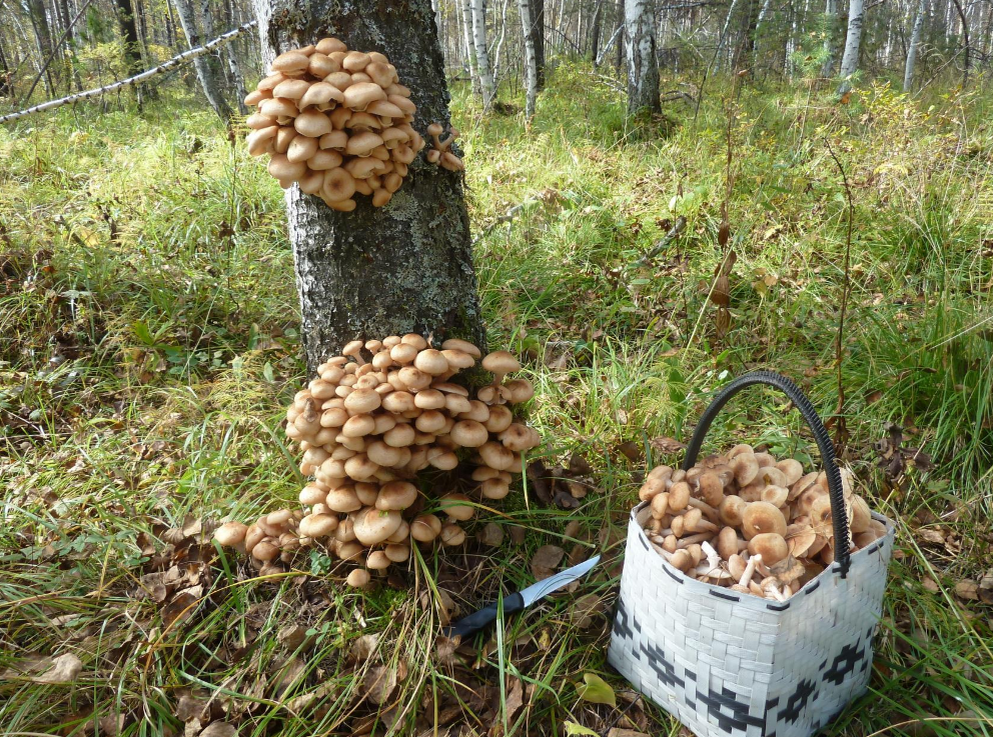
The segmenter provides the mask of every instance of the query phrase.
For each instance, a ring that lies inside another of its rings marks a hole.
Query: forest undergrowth
[[[366,592],[346,590],[324,556],[302,557],[288,574],[264,578],[209,543],[209,528],[228,514],[244,519],[295,502],[300,485],[280,425],[284,408],[304,380],[295,289],[281,190],[209,113],[174,91],[143,111],[82,105],[0,128],[0,734],[216,735],[286,735],[339,734],[538,735],[602,734],[613,728],[675,735],[679,725],[635,694],[605,662],[627,516],[646,466],[675,462],[711,392],[745,369],[769,367],[801,383],[843,444],[868,499],[899,526],[869,692],[824,731],[827,735],[993,735],[993,529],[993,135],[990,94],[934,91],[913,99],[882,84],[859,87],[843,106],[828,89],[753,81],[711,85],[704,103],[671,102],[663,119],[626,123],[623,97],[609,80],[578,64],[556,68],[529,126],[509,93],[497,112],[484,115],[466,90],[456,89],[454,109],[465,157],[480,287],[491,344],[519,352],[537,391],[528,413],[545,440],[536,458],[588,481],[573,510],[548,504],[532,484],[514,494],[496,519],[503,537],[423,560]],[[434,640],[439,623],[533,582],[533,568],[597,553],[607,560],[577,587],[512,617],[459,650]],[[775,394],[756,391],[734,405],[713,430],[712,447],[748,442],[802,455],[811,451],[798,419]],[[708,297],[722,255],[717,236],[730,173],[729,248],[735,253],[726,327]],[[840,380],[835,349],[842,296],[849,193],[855,206]]]

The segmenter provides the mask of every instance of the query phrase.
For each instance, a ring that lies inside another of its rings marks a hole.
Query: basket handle
[[[828,491],[832,510],[835,551],[835,561],[839,564],[841,576],[845,577],[850,566],[850,556],[848,536],[848,521],[844,503],[843,487],[840,472],[835,461],[834,448],[827,431],[809,400],[790,378],[771,371],[760,370],[746,373],[732,380],[712,401],[700,418],[686,451],[686,455],[682,468],[688,471],[695,464],[703,441],[714,419],[732,397],[743,389],[755,384],[764,384],[775,387],[785,393],[800,412],[814,436],[821,455],[828,483]]]

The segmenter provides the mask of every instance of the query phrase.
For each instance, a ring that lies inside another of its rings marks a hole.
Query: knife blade
[[[587,574],[600,560],[599,554],[583,562],[557,573],[503,599],[503,612],[507,614],[523,610],[535,602]],[[498,611],[498,602],[493,602],[485,607],[459,620],[448,627],[447,636],[453,639],[457,634],[463,638],[485,626],[496,619]]]

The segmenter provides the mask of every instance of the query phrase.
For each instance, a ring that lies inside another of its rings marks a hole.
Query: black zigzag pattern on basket
[[[633,638],[634,633],[628,621],[629,615],[624,605],[624,598],[620,597],[617,604],[616,613],[614,620],[613,632],[616,636],[626,638]]]
[[[656,674],[660,682],[668,686],[678,686],[681,688],[685,685],[685,681],[676,676],[674,665],[666,658],[664,653],[661,648],[656,645],[646,642],[641,643],[641,650],[646,656],[648,665]]]
[[[748,726],[765,727],[765,717],[749,716],[750,701],[738,702],[736,693],[723,686],[720,692],[710,688],[706,694],[698,689],[697,694],[698,700],[709,709],[709,716],[717,720],[718,726],[727,733],[733,730],[746,730]],[[731,714],[727,714],[725,710],[729,710]]]
[[[811,700],[817,690],[815,682],[811,680],[804,679],[799,682],[795,690],[787,700],[786,706],[777,714],[778,720],[794,723],[799,719],[801,714]]]
[[[823,677],[825,681],[838,685],[842,683],[848,675],[858,668],[861,673],[867,666],[872,653],[871,640],[863,646],[861,640],[853,644],[846,645],[835,658],[830,669],[824,672]]]

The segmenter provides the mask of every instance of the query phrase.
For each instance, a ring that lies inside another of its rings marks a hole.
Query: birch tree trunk
[[[526,28],[523,34],[524,52],[524,77],[526,98],[525,111],[525,117],[529,120],[534,116],[538,89],[537,62],[533,37]],[[531,17],[530,0],[519,0],[519,10],[522,21]]]
[[[476,58],[476,64],[482,96],[484,112],[489,109],[495,95],[494,81],[489,62],[489,57],[486,38],[486,17],[484,0],[470,0],[472,23],[472,32]]]
[[[463,26],[466,59],[471,81],[471,87],[474,94],[482,95],[480,83],[480,79],[473,36],[473,26],[471,0],[458,0],[462,5],[462,18]]]
[[[603,7],[603,0],[596,0],[594,14],[591,23],[591,30],[590,34],[591,44],[590,60],[596,63],[599,56],[601,30]]]
[[[460,175],[429,164],[419,155],[411,165],[409,175],[386,208],[373,208],[368,197],[358,197],[356,210],[346,213],[333,211],[316,197],[303,194],[296,185],[286,191],[286,204],[301,308],[303,344],[311,374],[318,364],[355,337],[370,339],[411,332],[434,333],[435,338],[457,337],[485,344],[472,262],[469,224]],[[410,88],[417,109],[415,125],[423,134],[429,122],[449,123],[448,100],[443,58],[429,0],[376,4],[361,0],[312,0],[302,12],[293,0],[253,0],[259,24],[263,61],[268,66],[277,53],[334,35],[355,49],[385,53],[396,68],[401,83]]]
[[[864,0],[849,0],[849,13],[847,31],[844,53],[842,59],[840,73],[842,80],[838,93],[844,93],[851,87],[850,78],[858,68],[859,57],[864,18]]]
[[[922,33],[924,19],[926,12],[926,5],[925,0],[919,0],[907,53],[903,87],[904,92],[910,92],[912,88],[913,84],[914,71]]]
[[[831,77],[833,73],[835,63],[836,47],[835,45],[838,20],[837,0],[826,0],[825,16],[824,60],[821,70],[821,76],[827,78]]]
[[[198,80],[210,105],[222,120],[226,123],[230,119],[232,112],[222,93],[221,85],[219,77],[214,66],[210,64],[209,55],[195,57],[193,62]],[[198,47],[201,41],[191,0],[172,0],[188,43],[190,48]]]
[[[545,84],[545,0],[529,0],[530,24],[528,31],[532,39],[535,53],[535,65],[537,76],[537,90],[541,91]]]
[[[39,55],[38,69],[45,68],[46,63],[53,52],[52,37],[43,0],[27,0],[27,7],[36,38]],[[46,91],[50,97],[54,95],[55,85],[50,66],[45,70],[45,79]]]
[[[140,73],[143,69],[140,47],[140,43],[135,20],[135,12],[132,0],[117,0],[117,14],[122,36],[123,51],[127,73],[127,76],[133,76]],[[139,109],[143,106],[145,85],[138,84],[134,87]]]
[[[655,21],[651,0],[625,0],[625,24],[627,39],[626,55],[627,59],[627,76],[628,114],[634,114],[642,110],[647,110],[652,113],[660,113],[659,74],[655,43]]]

